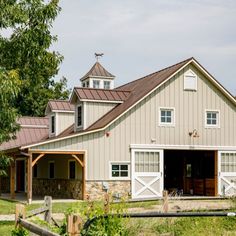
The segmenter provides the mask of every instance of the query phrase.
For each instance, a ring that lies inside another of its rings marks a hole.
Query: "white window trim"
[[[71,180],[76,180],[77,178],[77,167],[76,163],[78,163],[76,161],[71,159],[72,160],[68,160],[68,179]],[[75,179],[71,179],[70,176],[70,162],[75,162]]]
[[[205,109],[204,119],[205,121],[204,120],[205,126],[205,128],[220,128],[220,110],[209,109]],[[211,125],[207,124],[207,112],[216,112],[217,114],[217,124],[215,125]]]
[[[198,78],[196,74],[190,69],[184,73],[184,91],[197,91],[198,84],[197,81],[198,83]],[[189,88],[186,88],[185,85],[185,78],[188,77],[195,77],[195,83],[196,81],[195,88],[191,88],[193,89]]]
[[[78,128],[82,128],[83,126],[83,108],[82,104],[78,104],[76,107],[76,120],[75,124],[76,122],[76,127]],[[79,127],[78,124],[78,107],[81,107],[81,124]]]
[[[50,117],[50,131],[51,135],[57,134],[56,133],[56,115],[54,114],[53,113]],[[54,132],[52,132],[52,117],[54,117]]]
[[[159,107],[159,126],[174,127],[175,125],[175,108],[173,107]],[[171,111],[172,117],[171,115],[172,122],[170,123],[161,122],[161,111],[164,110],[171,110]]]
[[[55,179],[55,168],[56,170],[55,165],[55,161],[48,161],[48,179]],[[50,178],[50,163],[54,163],[54,178]]]
[[[109,176],[110,180],[130,180],[131,178],[130,173],[131,169],[130,164],[132,164],[128,161],[109,161]],[[128,167],[128,176],[126,177],[112,177],[112,165],[127,165]]]

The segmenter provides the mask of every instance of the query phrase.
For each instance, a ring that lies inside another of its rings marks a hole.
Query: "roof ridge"
[[[182,61],[172,65],[164,68],[158,71],[154,72],[151,73],[145,76],[135,80],[131,81],[116,88],[114,89],[118,89],[129,84],[133,83],[146,78],[150,76],[152,76],[163,71],[171,68],[172,67],[176,66],[180,64],[191,60],[195,58],[193,57],[191,57]]]
[[[120,92],[118,91],[123,92],[133,92],[130,90],[125,90],[111,89],[96,88],[81,87],[76,87],[78,86],[74,87],[74,89],[84,89],[91,90],[106,91],[111,91]]]
[[[17,119],[23,118],[27,118],[40,119],[48,119],[48,118],[44,116],[45,117],[40,117],[26,116],[22,116]]]

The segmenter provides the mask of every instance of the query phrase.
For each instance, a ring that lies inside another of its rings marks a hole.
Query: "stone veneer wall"
[[[49,195],[53,197],[54,198],[65,198],[82,199],[82,182],[78,180],[60,179],[51,179],[33,178],[33,182],[32,187],[33,195],[42,196]]]
[[[126,197],[124,198],[130,197],[131,191],[131,182],[130,180],[120,181],[112,181],[108,180],[110,181],[86,181],[86,193],[89,197],[91,200],[95,200],[102,199],[104,195],[104,193],[108,192],[109,193],[116,198],[116,197],[119,198]],[[108,187],[108,191],[105,191],[107,190],[103,187]]]

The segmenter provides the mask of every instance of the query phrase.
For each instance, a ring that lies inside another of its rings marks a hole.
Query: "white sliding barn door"
[[[229,196],[236,195],[236,151],[220,151],[218,154],[218,191],[219,195],[224,195]]]
[[[153,198],[162,196],[163,186],[163,150],[132,150],[132,198]]]

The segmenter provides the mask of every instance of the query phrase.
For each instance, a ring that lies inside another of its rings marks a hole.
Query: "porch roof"
[[[16,134],[16,139],[13,139],[7,142],[2,143],[0,146],[0,151],[8,150],[12,150],[13,149],[18,148],[24,145],[28,145],[39,142],[44,141],[48,138],[48,134],[49,130],[48,125],[48,118],[44,117],[23,117],[19,118],[18,122],[20,125],[20,129]]]

